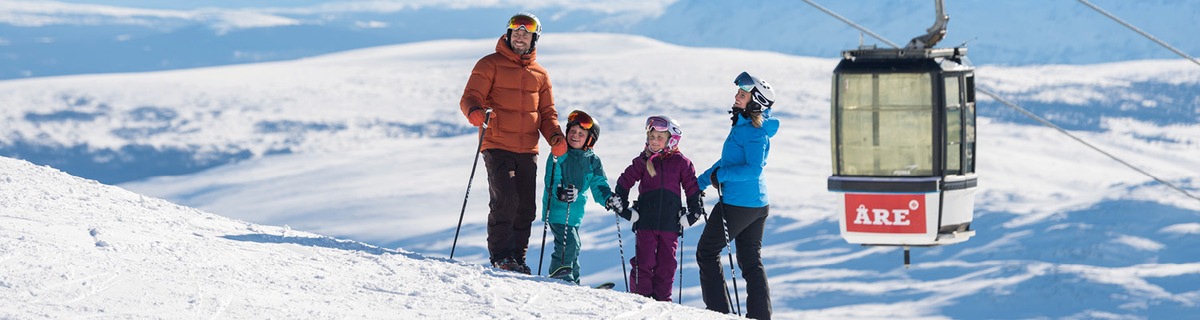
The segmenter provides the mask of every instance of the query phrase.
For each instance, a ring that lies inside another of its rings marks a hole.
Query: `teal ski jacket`
[[[555,160],[553,156],[547,157],[546,174],[544,178],[543,208],[549,208],[543,211],[542,221],[557,224],[565,223],[570,226],[578,227],[583,219],[585,205],[588,199],[586,191],[590,190],[595,202],[603,206],[612,193],[605,174],[600,158],[590,149],[569,149],[567,153]],[[578,190],[577,200],[570,204],[569,221],[568,220],[567,204],[559,200],[556,195],[557,186],[568,184],[574,185]]]

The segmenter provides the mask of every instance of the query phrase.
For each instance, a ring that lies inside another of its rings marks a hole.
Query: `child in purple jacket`
[[[701,197],[692,162],[679,152],[678,145],[682,132],[677,122],[666,116],[653,116],[648,119],[646,124],[647,140],[645,148],[620,175],[616,185],[617,202],[615,206],[618,214],[632,222],[636,238],[636,256],[630,261],[632,269],[630,276],[631,292],[653,298],[660,301],[671,301],[672,287],[675,272],[678,262],[675,257],[679,239],[684,224],[690,226],[701,216]],[[630,209],[624,202],[635,183],[640,185],[638,199]],[[687,198],[687,209],[685,213],[681,199],[685,194]]]

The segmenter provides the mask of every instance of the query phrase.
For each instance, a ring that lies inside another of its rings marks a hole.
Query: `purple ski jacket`
[[[683,196],[693,197],[698,195],[700,191],[698,187],[693,163],[677,151],[654,156],[648,155],[644,152],[633,159],[631,163],[620,176],[617,182],[617,194],[626,199],[634,184],[638,184],[639,192],[635,208],[639,214],[639,220],[632,225],[634,230],[645,229],[678,232],[683,228],[679,223],[679,218],[683,209]],[[656,175],[651,177],[646,167],[647,160],[654,164]]]

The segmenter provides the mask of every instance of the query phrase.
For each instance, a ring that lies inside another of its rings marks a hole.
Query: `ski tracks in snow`
[[[220,304],[209,319],[220,319],[222,314],[226,311],[233,300],[233,297],[227,297],[220,300]]]
[[[525,301],[518,309],[524,311],[529,312],[533,316],[538,318],[545,316],[537,310],[535,302],[538,301],[546,290],[546,286],[538,286],[536,292],[528,297]]]
[[[41,294],[34,295],[44,297],[39,301],[48,302],[56,302],[65,305],[69,305],[79,302],[115,287],[126,279],[121,274],[109,272],[101,272],[78,278],[69,279],[50,284],[40,288]]]
[[[78,297],[63,302],[67,304],[72,304],[83,300],[110,289],[116,286],[120,283],[124,281],[124,277],[119,273],[108,275],[108,273],[102,273],[83,279],[80,284],[86,288],[82,292]],[[98,281],[89,281],[93,279],[99,278],[103,275],[107,275],[109,276]]]

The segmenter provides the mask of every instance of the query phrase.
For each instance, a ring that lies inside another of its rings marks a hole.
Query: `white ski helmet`
[[[524,29],[528,32],[532,33],[532,40],[530,45],[530,49],[534,49],[542,31],[542,25],[539,19],[532,13],[522,11],[512,16],[508,21],[506,39],[511,39],[512,31],[519,29]],[[511,43],[508,44],[511,48]]]
[[[652,116],[647,119],[646,124],[646,132],[657,131],[663,131],[669,133],[670,137],[669,137],[664,150],[676,150],[682,135],[680,124],[668,116]]]
[[[742,72],[733,82],[742,90],[751,93],[751,101],[747,103],[746,110],[750,112],[760,112],[771,107],[775,101],[774,92],[770,84],[763,79],[753,76],[746,72]]]

